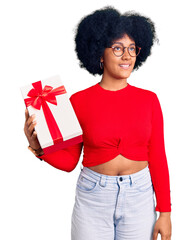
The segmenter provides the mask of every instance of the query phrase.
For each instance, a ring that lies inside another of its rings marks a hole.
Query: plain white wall
[[[172,204],[172,216],[173,231],[172,240],[189,239],[191,226],[188,218],[191,214],[191,204],[192,200],[191,187],[191,175],[192,163],[191,148],[192,122],[191,105],[192,101],[191,68],[190,58],[192,54],[191,45],[191,8],[190,1],[151,1],[147,0],[121,1],[107,0],[87,1],[73,1],[66,2],[59,0],[50,1],[40,0],[27,1],[21,0],[16,1],[8,0],[0,3],[0,75],[1,87],[0,98],[1,116],[0,120],[1,128],[0,183],[0,239],[6,240],[15,239],[26,240],[37,239],[70,239],[71,216],[75,198],[75,187],[82,160],[82,154],[78,164],[74,171],[67,173],[54,168],[48,164],[40,161],[27,149],[28,143],[23,131],[25,118],[25,107],[20,90],[21,86],[58,74],[62,77],[69,96],[73,93],[90,86],[100,81],[100,76],[95,77],[79,67],[77,58],[74,49],[74,29],[81,18],[95,10],[107,5],[111,5],[123,12],[130,10],[135,10],[149,17],[155,22],[160,44],[156,44],[152,50],[152,54],[143,66],[127,80],[130,84],[156,92],[159,98],[162,107],[164,118],[165,144],[170,174]]]

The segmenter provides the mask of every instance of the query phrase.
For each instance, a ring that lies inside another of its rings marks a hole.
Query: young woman
[[[79,160],[82,149],[84,147],[82,168],[77,181],[75,204],[73,209],[71,234],[72,240],[102,240],[148,240],[156,240],[159,232],[162,240],[171,240],[171,221],[170,217],[171,211],[169,174],[164,142],[163,115],[157,95],[151,91],[130,85],[127,80],[133,70],[137,70],[146,60],[151,53],[151,48],[157,39],[154,23],[148,18],[134,12],[127,12],[122,16],[114,7],[106,7],[90,14],[82,19],[78,25],[75,37],[77,55],[80,61],[80,65],[94,75],[98,74],[102,76],[101,81],[90,87],[73,94],[70,98],[73,107],[83,131],[83,142],[50,154],[45,155],[41,148],[34,130],[35,122],[33,116],[30,117],[26,108],[26,118],[24,130],[30,145],[29,149],[39,158],[59,169],[69,172],[75,168]],[[156,207],[154,199],[154,192],[156,196]],[[156,211],[160,212],[158,220]]]

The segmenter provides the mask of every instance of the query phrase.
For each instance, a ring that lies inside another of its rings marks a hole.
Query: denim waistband
[[[100,181],[102,185],[102,181],[103,182],[105,186],[105,183],[106,181],[112,183],[116,183],[121,181],[122,182],[134,182],[143,177],[144,175],[149,174],[150,174],[148,166],[145,167],[145,168],[135,173],[127,175],[120,175],[114,176],[101,174],[90,169],[86,167],[83,167],[81,170],[81,175],[89,176],[91,178],[97,180],[95,181]]]

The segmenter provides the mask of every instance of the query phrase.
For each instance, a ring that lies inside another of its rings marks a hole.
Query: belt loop
[[[106,180],[107,176],[101,175],[100,180],[100,185],[104,187],[106,186]]]
[[[80,169],[81,171],[83,168],[83,166],[81,162]]]
[[[129,177],[130,181],[130,187],[132,185],[133,181],[133,176],[130,175]]]

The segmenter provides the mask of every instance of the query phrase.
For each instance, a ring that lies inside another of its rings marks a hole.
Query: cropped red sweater
[[[165,212],[171,212],[169,173],[164,142],[164,131],[163,116],[159,100],[156,94],[152,91],[136,87],[129,84],[122,89],[115,91],[107,90],[103,88],[98,83],[94,85],[71,95],[70,100],[75,112],[83,132],[83,142],[58,151],[53,153],[43,155],[39,157],[56,168],[69,172],[75,168],[79,160],[81,153],[83,147],[83,166],[88,167],[104,163],[114,158],[120,154],[129,159],[137,161],[148,161],[151,176],[157,202],[156,211]]]

